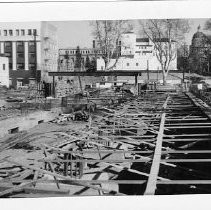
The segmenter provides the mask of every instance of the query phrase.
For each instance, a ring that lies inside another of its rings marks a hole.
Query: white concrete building
[[[4,55],[9,58],[9,70],[10,84],[14,87],[21,86],[26,84],[35,83],[36,80],[45,80],[46,82],[50,82],[47,72],[50,71],[57,71],[58,48],[57,33],[57,29],[52,25],[47,22],[8,22],[6,23],[0,23],[0,53]]]
[[[156,50],[153,42],[147,38],[137,38],[135,33],[131,32],[128,32],[130,33],[123,34],[120,43],[119,43],[121,47],[121,56],[113,69],[116,70],[147,70],[147,68],[152,71],[156,70],[154,71],[161,70],[161,65],[156,56]],[[104,60],[102,58],[97,60],[97,70],[104,70],[105,68]],[[177,58],[175,58],[171,63],[169,68],[172,70],[176,70],[177,68]],[[108,67],[113,65],[115,62],[115,60],[111,60],[110,64]],[[165,38],[161,41],[165,44],[166,40]],[[174,41],[173,43],[173,47],[176,47]]]
[[[6,57],[1,57],[0,55],[0,86],[4,86],[9,87],[9,59]]]

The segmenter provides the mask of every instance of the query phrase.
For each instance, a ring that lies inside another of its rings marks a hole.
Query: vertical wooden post
[[[135,75],[135,86],[137,86],[138,80],[138,75]]]
[[[138,93],[138,75],[136,73],[135,78],[135,95],[139,94]]]
[[[72,163],[73,165],[72,160],[72,154],[70,154],[70,175],[72,179],[73,174],[72,173]]]
[[[64,176],[67,176],[68,174],[68,162],[64,162]],[[68,155],[66,152],[64,155],[64,160],[67,161],[68,159]]]
[[[53,76],[53,84],[52,91],[53,93],[52,92],[54,99],[55,97],[55,76]]]
[[[81,178],[83,174],[83,168],[84,164],[85,163],[81,162],[79,164],[79,178]],[[82,160],[81,156],[80,159],[81,160]]]
[[[147,76],[148,82],[149,84],[149,78],[150,80],[149,75],[149,60],[147,60]]]

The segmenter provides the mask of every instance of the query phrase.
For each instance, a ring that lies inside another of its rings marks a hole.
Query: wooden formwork
[[[37,167],[9,159],[4,160],[16,165],[19,165],[32,174],[31,179],[25,179],[26,176],[17,175],[16,177],[8,177],[0,181],[0,186],[2,190],[0,196],[4,197],[27,197],[52,196],[66,196],[75,195],[71,189],[80,186],[81,189],[78,194],[83,195],[84,189],[91,189],[95,191],[100,195],[108,195],[141,194],[145,195],[164,194],[205,193],[210,192],[211,176],[208,169],[211,165],[211,150],[210,146],[211,134],[211,122],[205,107],[190,94],[178,93],[149,93],[133,100],[117,105],[113,109],[105,107],[97,114],[91,114],[86,131],[77,131],[77,136],[69,135],[70,140],[66,142],[65,146],[58,146],[42,145],[43,157],[33,161],[42,165]],[[54,188],[44,189],[40,187],[43,182],[46,186],[50,186],[54,185]],[[105,173],[109,174],[107,178],[100,179],[98,175]],[[52,180],[46,180],[41,176],[44,174],[51,176]],[[87,179],[87,175],[91,173],[95,175],[91,178]]]

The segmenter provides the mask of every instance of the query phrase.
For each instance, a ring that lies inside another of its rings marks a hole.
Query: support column
[[[29,59],[28,54],[29,56],[28,51],[28,42],[24,42],[24,56],[25,68],[24,66],[25,70],[29,70]]]
[[[37,65],[35,66],[37,66],[37,70],[41,70],[41,45],[40,41],[36,41],[36,61]]]
[[[1,54],[4,54],[4,42],[1,42],[0,46],[0,50]]]
[[[135,86],[137,86],[138,82],[138,75],[135,75]]]
[[[12,65],[13,70],[17,70],[17,65],[16,52],[16,42],[12,42],[12,63],[13,67]]]
[[[53,76],[53,90],[52,88],[53,93],[52,94],[55,99],[55,76]]]

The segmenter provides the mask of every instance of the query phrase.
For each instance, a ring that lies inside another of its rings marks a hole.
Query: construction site
[[[76,196],[100,196],[141,195],[167,195],[190,194],[211,194],[211,177],[210,173],[211,161],[211,147],[210,143],[211,137],[211,112],[210,105],[192,91],[173,85],[162,86],[152,89],[146,88],[137,84],[137,77],[142,75],[138,72],[110,72],[98,73],[100,77],[109,74],[115,76],[124,75],[134,77],[134,92],[121,88],[107,88],[101,89],[93,88],[88,91],[71,96],[62,97],[62,99],[54,98],[48,100],[37,97],[30,105],[25,102],[16,102],[16,107],[9,110],[17,110],[16,114],[2,108],[1,112],[0,131],[1,135],[0,144],[0,198],[22,198]],[[93,76],[90,74],[72,72],[76,76]],[[62,72],[50,73],[52,77],[63,76]]]

